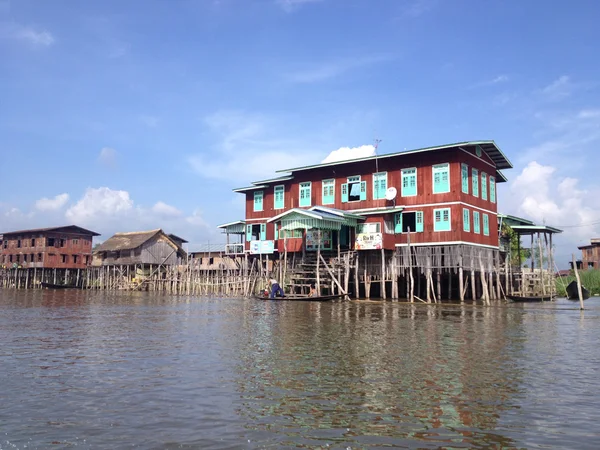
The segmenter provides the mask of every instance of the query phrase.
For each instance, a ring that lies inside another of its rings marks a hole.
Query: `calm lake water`
[[[600,449],[600,388],[600,299],[586,300],[587,311],[580,313],[576,303],[560,300],[551,304],[511,305],[490,308],[454,305],[434,306],[393,303],[290,303],[227,299],[69,291],[0,291],[0,449],[69,448],[113,449],[134,447],[150,449],[201,448],[547,448]]]

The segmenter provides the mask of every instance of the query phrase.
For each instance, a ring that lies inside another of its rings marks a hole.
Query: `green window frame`
[[[303,182],[299,184],[299,207],[307,207],[311,206],[311,196],[312,182]]]
[[[470,232],[470,213],[469,209],[465,208],[463,208],[463,231],[468,232]]]
[[[487,200],[487,174],[484,172],[482,172],[481,175],[481,199],[483,200]]]
[[[450,192],[450,166],[448,162],[443,164],[437,164],[432,167],[433,183],[433,193],[435,194],[446,193]]]
[[[451,231],[451,220],[450,222],[451,215],[450,208],[444,208],[440,209],[434,209],[433,214],[434,212],[434,232],[447,231]]]
[[[278,185],[274,187],[274,209],[283,209],[285,205],[284,199],[285,191],[285,186],[283,185]]]
[[[472,169],[472,193],[474,197],[478,197],[479,195],[479,173],[477,169],[473,168]]]
[[[402,232],[402,213],[395,213],[394,218],[394,233],[397,234],[401,234]]]
[[[473,232],[477,234],[480,234],[480,213],[477,211],[473,211]]]
[[[461,171],[462,191],[463,193],[468,194],[469,192],[469,169],[467,164],[461,164]]]
[[[373,200],[385,199],[385,196],[387,188],[387,172],[380,172],[378,173],[373,173]]]
[[[343,183],[341,186],[341,195],[343,203],[348,202],[362,201],[367,199],[366,181],[361,181],[361,176],[351,176],[347,178],[347,183]]]
[[[324,205],[335,204],[335,179],[328,179],[322,181],[322,204]]]
[[[490,191],[490,202],[495,203],[496,203],[496,184],[495,177],[491,176],[489,177],[489,181],[490,187],[489,185]]]
[[[424,215],[422,211],[417,211],[416,214],[416,232],[423,232],[424,219]]]
[[[260,226],[260,240],[262,241],[266,240],[266,223],[261,223]]]
[[[489,219],[488,214],[483,213],[483,232],[484,236],[489,236]]]
[[[253,211],[256,212],[263,211],[263,204],[264,192],[262,191],[255,191],[254,194],[254,206]]]
[[[417,168],[407,168],[401,170],[401,180],[402,184],[401,187],[401,197],[417,196]]]

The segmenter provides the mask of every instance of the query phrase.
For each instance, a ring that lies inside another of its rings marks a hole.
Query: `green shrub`
[[[600,295],[600,270],[592,269],[587,270],[580,270],[579,273],[581,281],[584,287],[590,291],[591,295]],[[572,270],[571,275],[564,277],[557,277],[555,282],[558,296],[566,296],[565,287],[572,281],[577,280]]]

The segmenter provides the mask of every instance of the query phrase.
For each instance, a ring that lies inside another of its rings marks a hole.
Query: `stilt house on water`
[[[181,246],[187,241],[174,235],[168,235],[160,229],[150,230],[151,231],[117,233],[94,250],[92,266],[137,265],[143,266],[156,265],[170,266],[185,263],[187,254]]]
[[[501,281],[503,258],[500,253],[497,206],[497,184],[507,181],[501,170],[512,168],[512,164],[493,141],[472,141],[281,170],[281,177],[254,182],[249,186],[233,190],[246,196],[245,219],[219,226],[226,235],[230,254],[246,254],[257,259],[292,259],[304,261],[305,265],[288,274],[281,274],[293,291],[302,292],[312,284],[324,284],[323,288],[348,290],[349,279],[353,277],[355,296],[423,297],[429,301],[444,298],[499,298],[504,287]],[[230,243],[231,236],[239,235],[239,243]]]
[[[90,265],[92,252],[92,240],[98,233],[73,225],[35,229],[6,232],[0,235],[0,265],[6,268],[66,269],[85,269]]]

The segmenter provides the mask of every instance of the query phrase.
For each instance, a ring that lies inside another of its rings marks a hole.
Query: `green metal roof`
[[[534,222],[526,219],[511,215],[507,215],[498,213],[498,217],[503,219],[510,227],[511,223],[512,222],[514,226],[518,225],[525,225],[534,226],[535,224]]]
[[[479,145],[488,155],[492,159],[496,165],[497,169],[504,169],[513,168],[512,164],[495,143],[493,140],[487,140],[483,141],[469,141],[443,145],[393,153],[378,155],[367,157],[344,160],[299,167],[281,170],[277,170],[278,173],[286,172],[290,173],[324,167],[374,160],[426,152],[461,147],[475,146]]]
[[[282,177],[277,177],[275,178],[252,182],[252,184],[268,184],[273,183],[290,180],[293,179],[293,176],[280,176]]]
[[[532,225],[515,225],[510,227],[519,234],[522,235],[527,235],[534,234],[540,232],[550,233],[555,234],[561,233],[564,231],[557,228],[552,227],[543,225],[544,226]]]
[[[394,213],[400,212],[404,210],[404,206],[397,206],[395,207],[391,207],[379,208],[364,210],[354,210],[355,214],[360,214],[361,216],[381,214]]]
[[[269,187],[265,185],[257,185],[259,184],[256,185],[233,189],[233,192],[242,192],[254,190]]]

